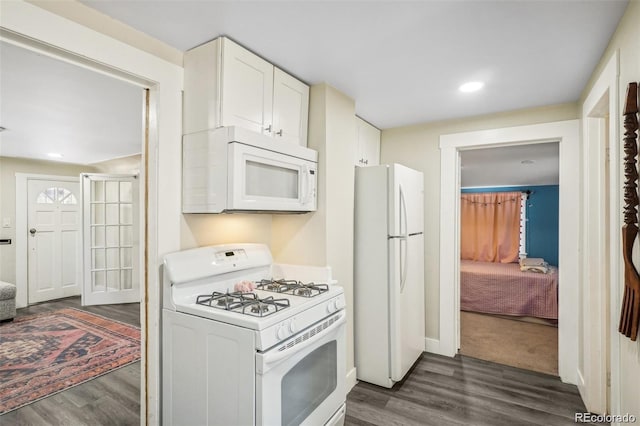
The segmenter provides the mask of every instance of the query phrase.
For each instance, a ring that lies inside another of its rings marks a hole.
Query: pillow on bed
[[[545,259],[539,258],[524,258],[520,260],[520,270],[524,272],[548,273],[549,271],[548,263],[543,260]]]

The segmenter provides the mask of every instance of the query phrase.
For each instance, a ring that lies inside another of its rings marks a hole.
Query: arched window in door
[[[50,187],[38,194],[36,201],[39,204],[52,204],[57,202],[63,204],[77,204],[77,200],[75,196],[68,189],[60,187]]]

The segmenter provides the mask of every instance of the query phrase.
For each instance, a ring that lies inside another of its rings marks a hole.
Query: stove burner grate
[[[240,308],[244,306],[248,303],[252,303],[253,301],[257,300],[257,296],[252,293],[230,292],[223,293],[214,291],[211,295],[199,295],[196,300],[196,304],[213,307],[226,310],[232,310]]]
[[[298,282],[294,280],[289,280],[281,279],[277,280],[271,279],[263,279],[256,282],[258,289],[281,293],[289,291],[294,287],[298,285]]]
[[[275,299],[271,296],[263,299],[258,299],[251,301],[242,307],[242,313],[245,314],[260,317],[268,316],[290,306],[290,303],[288,299]]]
[[[278,280],[270,279],[264,279],[256,282],[258,289],[280,293],[295,295],[303,297],[313,297],[323,293],[329,290],[328,284],[303,283],[295,280],[286,280],[282,279]]]

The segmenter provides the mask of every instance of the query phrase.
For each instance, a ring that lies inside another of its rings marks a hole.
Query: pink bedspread
[[[558,273],[555,267],[547,274],[520,271],[519,264],[513,263],[506,264],[461,260],[461,309],[466,311],[521,316],[531,316],[549,319],[557,319],[558,315],[557,299],[558,289]]]

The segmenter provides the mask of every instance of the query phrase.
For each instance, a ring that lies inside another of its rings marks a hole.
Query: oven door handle
[[[346,323],[346,314],[344,310],[337,314],[339,316],[334,323],[307,340],[280,351],[270,351],[260,354],[261,361],[258,366],[258,373],[263,373],[269,370],[273,365],[278,363],[284,359],[293,355],[303,350],[312,345]],[[284,343],[280,343],[281,346]]]

